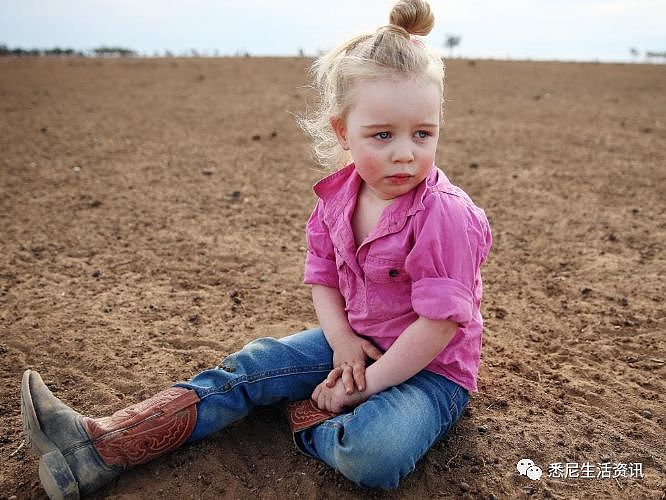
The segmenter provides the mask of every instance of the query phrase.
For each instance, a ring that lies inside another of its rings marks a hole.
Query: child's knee
[[[382,442],[380,437],[376,436],[373,443],[342,445],[337,448],[335,454],[336,459],[335,468],[347,478],[360,486],[368,488],[379,488],[387,490],[397,488],[402,477],[413,471],[414,465],[409,459],[405,460],[404,454],[400,450],[396,450],[387,442]]]
[[[280,342],[273,338],[266,337],[254,340],[245,345],[242,349],[224,358],[218,367],[230,373],[241,373],[246,374],[252,372],[257,366],[261,366],[263,361],[274,355],[275,349],[280,347]]]

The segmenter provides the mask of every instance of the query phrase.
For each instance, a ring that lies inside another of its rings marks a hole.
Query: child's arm
[[[365,392],[345,393],[344,388],[339,383],[332,387],[326,386],[326,381],[317,386],[311,398],[316,401],[319,408],[335,412],[341,412],[344,407],[353,407],[368,399],[372,395],[403,382],[423,369],[443,350],[453,337],[458,327],[456,323],[446,320],[431,320],[421,316],[409,326],[404,331],[380,359],[367,368],[366,373],[367,386]]]
[[[354,384],[358,387],[359,391],[363,391],[366,385],[365,380],[366,360],[367,356],[377,361],[382,355],[381,351],[369,341],[357,336],[349,324],[345,310],[344,300],[338,289],[319,285],[312,285],[312,297],[315,310],[326,339],[333,351],[333,368],[326,381],[332,386],[338,378],[341,378],[347,393],[351,394],[354,390]]]
[[[446,346],[457,332],[458,324],[448,320],[433,320],[419,316],[396,340],[381,359],[367,369],[367,386],[366,391],[369,396],[401,383],[415,375],[429,364]]]

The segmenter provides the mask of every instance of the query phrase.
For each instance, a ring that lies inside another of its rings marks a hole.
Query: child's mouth
[[[396,184],[401,184],[406,182],[410,180],[412,176],[408,174],[394,174],[396,175],[387,176],[387,180],[391,183]]]

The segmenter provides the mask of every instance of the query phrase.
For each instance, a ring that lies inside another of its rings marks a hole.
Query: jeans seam
[[[316,425],[318,426],[330,428],[335,429],[340,429],[344,427],[340,422],[330,420],[326,420]]]
[[[244,383],[251,384],[271,379],[278,378],[290,375],[311,373],[326,372],[330,371],[330,364],[322,364],[307,367],[289,368],[285,368],[277,370],[271,370],[252,375],[241,375],[234,378],[220,387],[209,388],[204,394],[200,394],[199,397],[202,398],[215,394],[223,394],[229,392],[239,385]]]
[[[271,378],[299,373],[311,373],[321,371],[331,371],[332,365],[328,363],[325,364],[321,364],[304,367],[296,367],[284,368],[266,371],[251,375],[243,375],[240,377],[245,377],[250,383]]]
[[[456,384],[454,393],[452,394],[451,399],[451,404],[449,408],[449,412],[452,416],[453,415],[453,411],[455,407],[456,413],[456,417],[458,413],[457,398],[460,391],[460,386]]]

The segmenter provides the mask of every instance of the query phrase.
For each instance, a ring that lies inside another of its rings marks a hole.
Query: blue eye
[[[380,132],[374,135],[376,137],[381,140],[385,140],[390,138],[390,134],[391,133],[383,131],[385,132]]]
[[[431,135],[431,133],[427,131],[423,130],[420,130],[416,132],[416,136],[420,139],[425,139]]]

